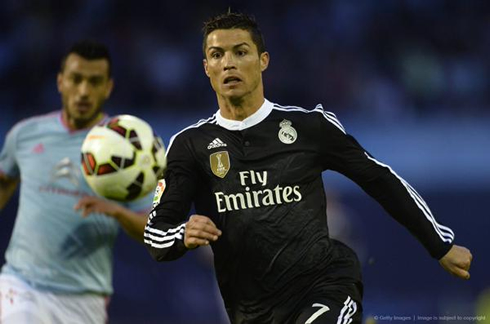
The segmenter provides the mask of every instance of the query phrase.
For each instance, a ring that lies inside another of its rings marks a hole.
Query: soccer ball
[[[87,135],[82,145],[81,152],[82,172],[87,182],[96,194],[113,200],[124,201],[131,201],[141,197],[154,190],[158,180],[162,176],[166,166],[165,149],[162,139],[156,135],[150,125],[141,119],[131,115],[120,115],[114,117],[105,123],[92,128]]]

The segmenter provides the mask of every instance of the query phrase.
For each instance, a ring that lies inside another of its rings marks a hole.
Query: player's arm
[[[2,210],[10,199],[13,194],[18,186],[19,180],[18,178],[11,178],[4,174],[0,171],[0,210]]]
[[[185,233],[186,219],[190,209],[192,199],[193,181],[177,171],[174,173],[172,168],[170,160],[168,166],[164,179],[159,181],[159,185],[162,189],[161,193],[155,196],[154,208],[149,215],[144,235],[144,242],[152,257],[157,261],[167,261],[177,259],[186,253],[187,249],[184,242]]]
[[[0,152],[0,210],[2,210],[11,198],[17,187],[20,180],[20,171],[18,167],[16,157],[17,137],[20,131],[20,125],[16,124],[7,134],[5,138],[4,144]]]
[[[215,240],[221,234],[209,217],[202,215],[194,215],[188,220],[189,211],[199,186],[200,181],[198,173],[199,167],[191,149],[187,147],[185,140],[178,136],[171,140],[167,154],[167,168],[164,179],[159,182],[159,190],[154,199],[154,207],[148,218],[148,223],[145,229],[144,241],[152,257],[158,261],[164,261],[176,259],[185,254],[187,250],[195,248],[202,245],[206,245]]]
[[[82,197],[73,209],[81,211],[82,216],[86,217],[92,213],[102,213],[117,220],[126,233],[132,238],[139,242],[143,243],[143,235],[147,220],[147,213],[137,213],[115,202],[94,196]]]
[[[398,175],[387,165],[380,162],[364,150],[354,138],[347,134],[340,123],[333,114],[325,115],[320,124],[321,130],[324,135],[323,159],[326,169],[332,169],[345,175],[358,184],[363,190],[380,203],[383,208],[397,221],[409,230],[423,245],[435,259],[439,260],[445,269],[461,278],[468,278],[465,271],[469,270],[471,255],[467,249],[453,245],[454,233],[450,228],[439,223],[433,215],[427,204],[411,185]]]

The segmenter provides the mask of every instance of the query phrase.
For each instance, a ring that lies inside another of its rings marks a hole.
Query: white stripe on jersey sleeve
[[[149,223],[156,215],[156,211],[153,210],[149,215],[148,222]]]
[[[175,241],[173,241],[166,243],[158,244],[153,242],[149,240],[144,239],[144,243],[149,245],[154,248],[162,249],[171,247],[173,245]]]
[[[183,239],[183,235],[185,228],[185,222],[175,228],[171,228],[166,231],[159,230],[151,227],[151,223],[145,227],[144,238],[144,242],[150,245],[155,248],[167,248],[171,246],[175,243],[175,239]],[[160,244],[157,242],[168,242]]]
[[[277,104],[274,104],[274,109],[282,111],[298,111],[306,113],[310,113],[315,112],[321,113],[324,117],[326,119],[331,123],[337,127],[339,129],[345,134],[346,134],[346,132],[343,126],[337,118],[335,114],[333,112],[325,111],[322,106],[323,105],[319,104],[312,110],[308,110],[300,107],[292,106],[281,106]]]
[[[197,128],[203,125],[208,123],[212,124],[216,124],[217,123],[216,118],[216,114],[215,114],[207,119],[202,119],[196,123],[185,128],[180,131],[171,137],[169,144],[166,151],[166,159],[168,156],[168,152],[169,152],[175,138],[180,134],[189,129],[193,128]]]
[[[389,166],[376,160],[365,153],[368,159],[372,160],[372,161],[381,166],[388,168],[393,175],[399,179],[417,205],[422,211],[426,218],[432,225],[434,229],[442,241],[450,243],[454,240],[454,232],[449,228],[440,224],[438,224],[426,203],[414,189],[402,178]]]
[[[320,104],[318,104],[314,110],[321,111],[326,119],[333,124],[338,128],[345,134],[346,134],[346,132],[343,126],[337,118],[335,114],[332,112],[326,111],[324,110],[322,105]]]

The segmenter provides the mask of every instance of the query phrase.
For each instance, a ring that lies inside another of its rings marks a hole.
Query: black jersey
[[[440,258],[451,248],[454,235],[451,229],[436,222],[427,205],[415,190],[388,166],[380,162],[364,150],[352,136],[348,135],[334,114],[323,110],[321,105],[310,111],[301,108],[280,106],[266,100],[257,112],[243,121],[227,121],[219,113],[185,129],[173,137],[168,149],[168,167],[147,226],[145,230],[145,242],[153,257],[158,261],[171,260],[182,256],[186,251],[183,241],[186,220],[193,202],[197,214],[210,217],[223,234],[212,246],[218,283],[229,315],[233,323],[285,323],[305,295],[327,285],[334,286],[338,281],[357,283],[361,280],[359,267],[355,255],[344,248],[340,248],[329,239],[326,210],[326,200],[322,177],[323,170],[334,170],[350,178],[381,204],[390,215],[407,228],[425,247],[434,258]]]

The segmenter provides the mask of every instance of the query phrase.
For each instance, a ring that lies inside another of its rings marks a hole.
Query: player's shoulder
[[[209,127],[213,127],[213,126],[217,125],[217,118],[216,114],[213,114],[212,116],[208,118],[202,119],[184,128],[176,133],[173,137],[190,138],[192,138],[197,134],[205,130],[209,129]]]
[[[209,127],[210,128],[216,127],[217,123],[217,117],[214,113],[210,118],[201,119],[195,123],[188,126],[184,128],[176,133],[171,137],[167,151],[169,150],[174,142],[185,142],[198,140],[203,136],[201,136],[203,132],[209,131]]]
[[[295,117],[303,121],[313,120],[323,122],[327,125],[332,126],[339,129],[345,133],[345,129],[344,128],[338,119],[335,113],[331,111],[325,110],[321,102],[314,107],[309,109],[297,106],[285,106],[274,103],[273,106],[273,110],[282,117],[287,118],[290,116],[293,118]]]
[[[319,116],[327,113],[335,115],[331,112],[329,112],[324,109],[322,104],[318,104],[315,106],[311,108],[306,108],[298,106],[290,105],[281,105],[276,103],[272,103],[272,108],[276,113],[283,114],[288,115],[286,114],[295,115],[300,115]]]
[[[61,117],[61,111],[54,111],[49,113],[32,116],[21,120],[14,124],[10,129],[9,133],[16,134],[29,134],[33,132],[37,132],[41,129],[49,127],[56,123],[58,123]]]

